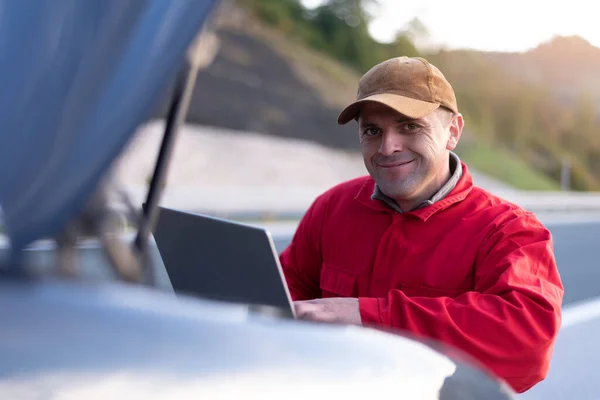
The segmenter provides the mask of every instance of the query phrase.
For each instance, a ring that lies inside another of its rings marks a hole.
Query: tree
[[[301,15],[304,9],[299,0],[247,0],[247,7],[251,10],[264,22],[277,28],[289,27],[291,23],[297,22],[297,18]]]
[[[312,11],[312,25],[322,36],[327,44],[324,50],[338,59],[362,72],[371,67],[380,60],[382,46],[380,46],[373,40],[368,31],[369,16],[364,9],[365,0],[331,0]]]
[[[418,18],[414,18],[407,23],[404,29],[399,32],[400,35],[406,37],[413,43],[415,47],[421,50],[431,50],[433,47],[430,34],[426,26]]]

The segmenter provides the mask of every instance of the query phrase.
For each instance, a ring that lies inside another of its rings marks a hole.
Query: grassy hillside
[[[549,87],[562,105],[577,106],[577,102],[582,93],[588,93],[596,109],[600,111],[600,80],[598,76],[600,72],[600,49],[578,36],[564,37],[558,36],[525,53],[501,53],[493,52],[481,54],[503,70],[509,73],[511,77],[527,85],[543,85]]]

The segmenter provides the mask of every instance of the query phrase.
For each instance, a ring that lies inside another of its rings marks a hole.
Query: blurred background
[[[548,191],[562,189],[592,191],[600,190],[600,80],[596,79],[600,66],[600,34],[593,30],[592,14],[583,7],[553,3],[507,1],[502,3],[421,1],[412,5],[392,0],[237,0],[220,9],[214,33],[215,58],[199,76],[187,122],[197,127],[197,138],[183,138],[168,185],[179,186],[267,185],[324,186],[365,172],[356,157],[358,143],[355,125],[340,127],[335,123],[338,112],[355,97],[358,78],[378,62],[400,55],[423,56],[439,67],[455,88],[460,110],[466,119],[465,131],[457,152],[476,171],[497,181],[498,187]],[[143,184],[144,176],[138,168],[147,154],[135,147],[121,176],[128,185]]]
[[[388,0],[230,0],[223,3],[205,36],[205,66],[199,74],[185,128],[178,141],[167,182],[164,205],[239,218],[299,219],[314,197],[336,183],[366,173],[358,149],[357,127],[353,124],[341,127],[335,121],[340,110],[355,98],[359,77],[374,65],[392,56],[423,56],[441,69],[456,91],[459,107],[466,121],[463,136],[456,151],[472,170],[476,184],[526,206],[552,205],[552,209],[592,208],[600,211],[599,198],[573,194],[600,191],[600,82],[595,75],[600,69],[600,36],[593,28],[594,22],[584,3],[566,8],[563,3],[517,2],[492,3],[424,1],[413,4]],[[115,170],[115,177],[141,200],[150,177],[166,109],[166,104],[144,125]],[[532,192],[536,195],[525,200],[523,194]]]

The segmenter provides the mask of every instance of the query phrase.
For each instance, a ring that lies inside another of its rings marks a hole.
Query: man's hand
[[[298,319],[321,322],[341,324],[362,325],[359,306],[359,302],[358,298],[326,298],[324,299],[318,299],[302,301],[295,301],[294,304],[296,315]]]

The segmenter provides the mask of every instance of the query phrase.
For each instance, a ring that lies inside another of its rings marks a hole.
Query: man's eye
[[[364,135],[369,136],[373,136],[378,134],[379,132],[380,131],[376,128],[370,127],[372,128],[366,128],[363,132]]]
[[[414,132],[418,130],[419,129],[419,125],[412,123],[407,123],[402,126],[402,130],[408,132]]]

